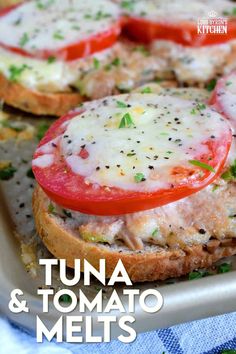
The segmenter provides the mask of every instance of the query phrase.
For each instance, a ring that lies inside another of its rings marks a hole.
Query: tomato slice
[[[230,122],[230,124],[234,132],[236,132],[236,72],[233,72],[225,76],[218,80],[217,84],[210,99],[209,103],[215,106],[217,111],[224,115]]]
[[[5,35],[0,36],[0,46],[17,54],[28,57],[43,59],[47,59],[51,57],[66,61],[70,61],[88,56],[113,46],[121,32],[122,21],[117,10],[112,7],[117,6],[107,0],[103,0],[104,9],[108,4],[113,13],[111,14],[102,10],[95,4],[88,0],[87,13],[81,15],[80,19],[77,14],[80,13],[79,4],[76,4],[72,18],[69,18],[72,5],[69,0],[63,2],[64,9],[60,12],[57,8],[54,12],[54,2],[42,0],[42,3],[32,2],[14,5],[3,9],[0,12],[1,21],[0,26],[0,32],[4,33],[3,28],[15,34],[15,40],[12,34],[10,44]],[[52,15],[56,10],[63,23],[67,21],[63,26],[58,23]],[[83,21],[91,21],[91,28],[87,30],[83,30]],[[35,25],[32,23],[28,25],[30,17],[29,13],[31,10],[31,18],[35,18]],[[74,30],[69,33],[68,29],[64,32],[60,28],[64,27]],[[37,36],[41,36],[41,31],[45,37],[37,41]],[[85,11],[85,4],[82,4],[81,12]],[[90,10],[93,14],[97,6],[98,10],[94,15],[90,15]],[[46,7],[42,9],[38,8],[39,5]],[[46,12],[51,11],[51,18]],[[54,44],[51,40],[54,35]],[[60,42],[65,44],[58,46]],[[63,37],[68,38],[65,42]],[[65,3],[68,2],[67,9]],[[99,27],[99,21],[101,21],[101,25]],[[55,31],[51,33],[53,27]],[[21,37],[16,35],[21,33]],[[44,16],[46,22],[44,23]]]
[[[184,21],[178,23],[164,22],[154,22],[147,19],[135,17],[131,17],[126,23],[124,27],[124,33],[132,39],[142,43],[148,44],[155,40],[168,40],[173,41],[179,44],[196,47],[223,43],[236,38],[236,20],[232,20],[228,21],[228,27],[227,34],[216,34],[212,33],[204,34],[198,34],[197,29],[197,21],[196,23]]]
[[[66,208],[88,214],[101,215],[116,215],[150,209],[164,205],[185,197],[202,189],[212,182],[222,171],[231,144],[232,136],[230,128],[222,116],[204,105],[198,107],[195,102],[175,98],[168,96],[162,97],[152,94],[132,94],[109,97],[104,100],[95,101],[85,105],[82,111],[73,112],[60,118],[50,128],[40,143],[34,155],[32,166],[37,181],[52,201]],[[101,183],[99,179],[92,182],[87,177],[87,173],[80,172],[81,167],[98,171],[93,159],[98,159],[100,166],[104,164],[99,178],[107,178],[106,183]],[[136,169],[134,173],[135,182],[131,183],[129,179],[129,174],[133,167],[129,159],[133,159]],[[121,124],[124,116],[134,119],[134,123],[125,127]],[[123,143],[126,139],[128,144],[137,144],[139,150],[127,150]],[[68,162],[71,155],[79,162],[78,171]],[[119,172],[118,177],[111,175],[117,167],[122,167],[123,174]],[[69,154],[63,139],[66,139],[72,150]],[[174,154],[170,164],[168,158],[169,154]],[[159,129],[167,126],[168,131],[164,132]],[[120,142],[124,148],[124,152],[120,151]],[[159,161],[155,154],[159,150]],[[171,139],[169,134],[174,134],[175,138]],[[110,161],[110,166],[104,165]],[[119,107],[115,109],[117,101]],[[116,164],[121,161],[122,166]],[[142,173],[135,172],[144,172],[147,180]],[[154,145],[150,146],[150,140]]]

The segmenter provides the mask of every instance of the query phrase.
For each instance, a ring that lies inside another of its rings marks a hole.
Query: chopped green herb
[[[29,41],[29,37],[27,33],[24,33],[20,39],[19,42],[20,47],[24,47],[27,42]]]
[[[122,108],[127,108],[127,104],[121,101],[116,101],[117,105],[117,107]]]
[[[50,203],[48,206],[48,213],[52,214],[53,213],[55,212],[55,208],[51,202]]]
[[[134,1],[132,0],[125,0],[121,2],[121,7],[130,11],[133,11],[134,9]]]
[[[206,86],[206,88],[209,92],[213,91],[216,85],[217,81],[216,79],[212,79]]]
[[[54,32],[53,37],[54,39],[59,40],[63,40],[65,37],[59,32],[61,31],[56,31],[58,32]]]
[[[158,228],[154,229],[154,231],[152,232],[152,236],[155,237],[157,236],[159,232]]]
[[[99,69],[100,65],[100,61],[95,57],[94,56],[93,63],[95,69]]]
[[[63,294],[65,295],[61,295],[59,299],[60,302],[69,303],[73,302],[72,301],[71,296],[67,294]]]
[[[127,157],[131,157],[136,155],[136,153],[129,153],[128,152]]]
[[[134,51],[137,51],[141,53],[145,56],[149,56],[150,54],[150,53],[144,45],[138,45],[140,46],[136,46],[134,49]]]
[[[41,1],[42,0],[37,0],[36,3],[36,7],[41,10],[43,10],[47,9],[53,4],[54,0],[49,0],[45,2]]]
[[[27,170],[26,176],[29,178],[30,178],[34,179],[35,177],[33,173],[32,168],[31,168]]]
[[[14,175],[16,171],[17,171],[15,167],[12,166],[12,164],[8,164],[10,165],[0,168],[0,180],[2,180],[6,181],[11,179]]]
[[[196,113],[196,109],[194,107],[190,112],[190,114],[195,115]]]
[[[206,105],[203,103],[198,103],[196,107],[198,110],[202,110],[206,109]]]
[[[142,182],[146,180],[144,174],[142,173],[136,173],[134,177],[135,182],[140,183],[138,182]]]
[[[218,266],[217,267],[217,272],[220,273],[224,273],[228,272],[232,270],[232,264],[230,263],[224,263]]]
[[[219,189],[220,186],[218,185],[214,185],[212,189],[212,192],[214,192],[218,189]]]
[[[233,163],[229,168],[229,169],[222,174],[221,177],[223,179],[226,181],[231,181],[235,179],[236,177],[236,158]]]
[[[78,31],[82,28],[81,27],[77,25],[73,25],[71,28],[74,30]]]
[[[226,84],[226,86],[228,86],[232,85],[232,82],[231,81],[227,81]]]
[[[121,63],[121,62],[120,58],[117,57],[115,58],[114,59],[111,63],[111,65],[115,66],[119,66]]]
[[[126,113],[122,118],[119,125],[119,128],[128,128],[132,126],[133,124],[134,126],[134,123],[130,114],[131,113]]]
[[[36,136],[38,140],[41,140],[44,136],[46,132],[50,126],[50,124],[46,122],[43,122],[39,124],[37,129],[37,133]]]
[[[84,17],[86,19],[91,19],[92,17],[92,15],[90,14],[85,14]]]
[[[215,169],[212,166],[198,160],[189,160],[189,163],[195,166],[198,166],[199,167],[215,173]]]
[[[111,14],[102,12],[100,9],[96,14],[94,19],[98,21],[99,20],[111,17]]]
[[[55,62],[56,61],[56,57],[52,56],[49,56],[47,59],[47,63],[50,64]]]
[[[152,91],[150,87],[146,87],[142,89],[141,92],[143,94],[148,93],[152,93]]]
[[[188,276],[188,279],[191,280],[199,279],[205,277],[209,275],[212,275],[207,271],[192,271],[194,272],[190,272]]]
[[[10,81],[17,81],[22,73],[25,69],[30,68],[25,64],[21,65],[23,66],[18,67],[14,65],[11,65],[8,70],[9,70],[10,75],[9,78]]]

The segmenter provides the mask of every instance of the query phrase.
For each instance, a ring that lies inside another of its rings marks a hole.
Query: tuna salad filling
[[[48,207],[48,211],[52,217],[60,218],[60,222],[62,222],[64,227],[72,229],[80,237],[85,241],[112,245],[120,241],[127,247],[132,250],[142,250],[146,244],[151,244],[164,247],[185,249],[184,248],[190,246],[207,244],[210,240],[226,241],[236,237],[236,206],[235,202],[236,194],[236,185],[234,182],[233,165],[220,178],[203,190],[188,197],[161,207],[140,212],[116,216],[99,216],[89,215],[62,208],[49,200]]]

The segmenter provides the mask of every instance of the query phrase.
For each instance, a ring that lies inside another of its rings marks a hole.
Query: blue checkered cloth
[[[0,318],[0,354],[88,354],[101,354],[105,353],[130,354],[161,354],[164,352],[166,354],[220,354],[223,349],[236,349],[236,312],[233,313],[183,324],[138,335],[136,340],[130,344],[124,344],[114,339],[111,343],[93,344],[74,344],[64,343],[58,344],[54,342],[50,342],[36,343],[35,338],[30,334],[10,323],[6,319]]]

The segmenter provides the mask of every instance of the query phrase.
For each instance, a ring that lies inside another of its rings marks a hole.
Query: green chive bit
[[[152,236],[155,237],[157,236],[159,232],[158,228],[154,229],[154,231],[152,232]]]
[[[152,91],[150,87],[144,87],[146,88],[142,89],[141,93],[143,94],[148,93],[152,93]]]
[[[55,212],[55,208],[51,202],[50,203],[48,206],[48,213],[52,214],[53,213]]]
[[[19,43],[20,47],[24,47],[27,42],[29,41],[29,37],[27,33],[24,33],[21,37],[19,41]]]
[[[119,128],[124,128],[128,127],[128,128],[132,126],[133,124],[134,126],[134,123],[130,114],[131,113],[126,113],[122,118],[120,122]]]
[[[100,61],[95,57],[94,56],[93,63],[95,69],[99,69],[100,65]]]
[[[217,267],[217,272],[220,273],[224,273],[228,272],[232,270],[232,264],[230,263],[224,263],[220,265]]]
[[[127,108],[127,104],[121,101],[116,101],[117,105],[117,107],[122,108]]]
[[[17,171],[15,167],[13,167],[11,163],[7,166],[2,168],[0,168],[0,180],[2,180],[6,181],[11,179],[14,175],[16,171]]]
[[[198,160],[189,160],[189,163],[193,165],[207,170],[215,173],[216,172],[214,168],[212,166]]]
[[[212,79],[206,86],[207,91],[211,92],[212,91],[213,91],[216,85],[217,81],[216,79]]]
[[[54,63],[56,61],[56,57],[54,56],[49,56],[47,59],[47,63],[50,64]]]
[[[136,173],[136,175],[134,177],[135,182],[139,183],[145,181],[146,180],[144,174],[142,173]]]

